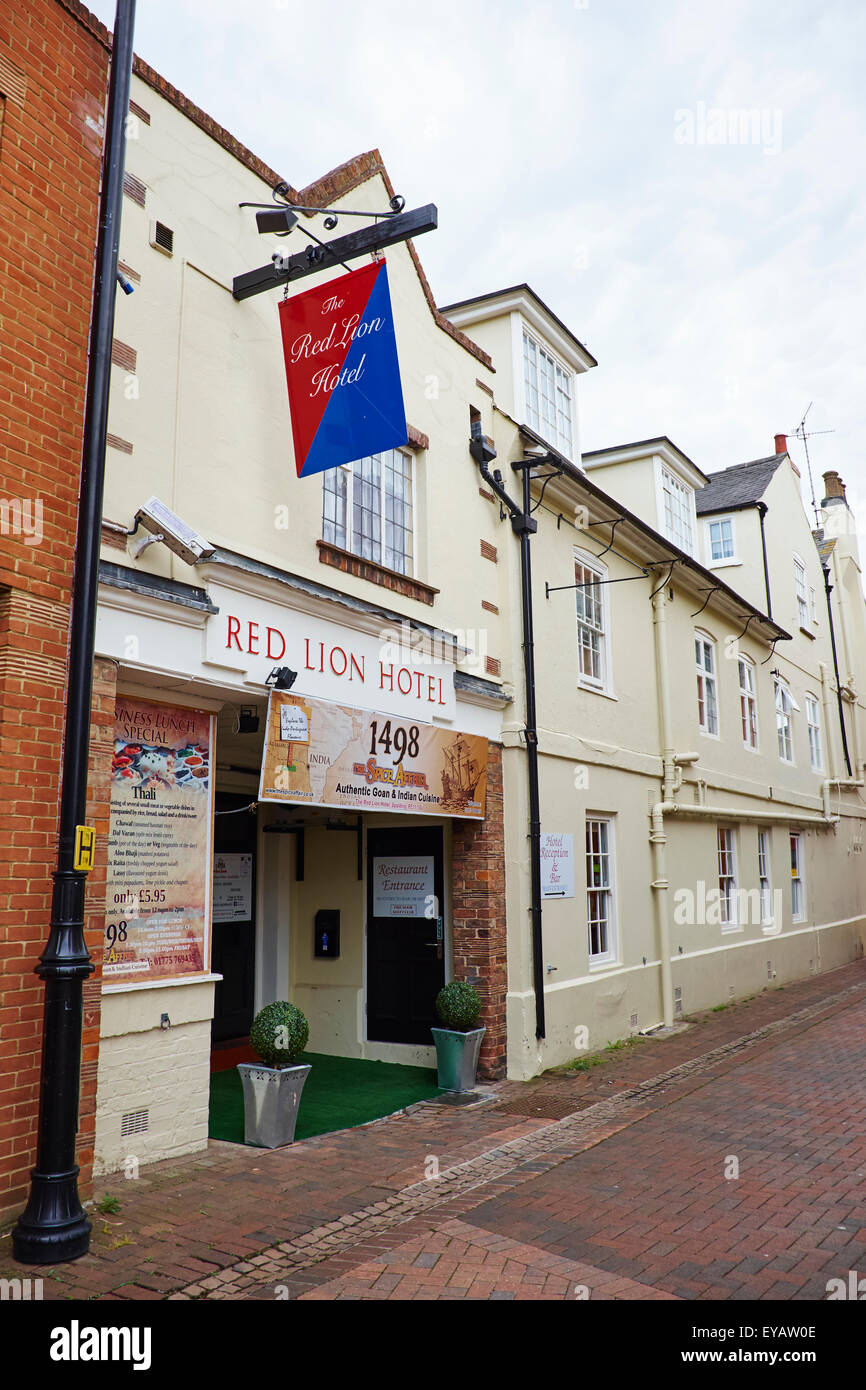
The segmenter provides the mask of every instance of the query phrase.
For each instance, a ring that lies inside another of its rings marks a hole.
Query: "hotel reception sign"
[[[487,738],[279,691],[270,692],[259,799],[291,805],[330,806],[345,809],[383,811],[483,819],[485,812],[487,766]]]

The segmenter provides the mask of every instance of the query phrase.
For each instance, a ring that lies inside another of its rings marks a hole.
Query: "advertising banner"
[[[279,306],[297,474],[304,477],[405,444],[408,439],[386,265],[382,259],[281,302]]]
[[[486,738],[410,721],[279,691],[270,692],[259,799],[263,801],[482,819],[485,813],[487,762]]]
[[[119,695],[116,703],[114,753],[112,764],[106,899],[105,949],[103,971],[106,983],[139,982],[205,973],[209,966],[209,952],[213,806],[212,792],[213,716],[202,711]]]

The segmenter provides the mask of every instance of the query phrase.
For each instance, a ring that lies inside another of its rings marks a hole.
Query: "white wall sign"
[[[309,743],[310,739],[309,722],[307,715],[303,709],[295,705],[283,705],[280,709],[280,740],[301,743]]]
[[[541,833],[541,862],[542,896],[546,898],[571,898],[575,897],[574,882],[574,862],[573,839],[572,834]]]
[[[293,692],[365,709],[374,709],[430,724],[436,719],[453,720],[456,712],[453,663],[441,646],[425,653],[421,649],[421,636],[407,625],[390,626],[383,617],[381,633],[364,632],[259,598],[208,580],[208,594],[220,611],[207,619],[205,643],[205,662],[244,673],[246,681],[263,684],[274,666],[287,666],[298,673]]]
[[[248,921],[252,915],[252,853],[227,853],[214,855],[213,882],[213,923]]]
[[[373,916],[379,917],[418,918],[429,914],[435,921],[434,857],[393,856],[373,859]]]

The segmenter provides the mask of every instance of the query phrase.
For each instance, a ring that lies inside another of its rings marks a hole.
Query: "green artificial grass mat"
[[[295,1135],[296,1140],[363,1124],[388,1115],[418,1101],[438,1096],[437,1075],[433,1069],[305,1052],[300,1061],[312,1066],[302,1093]],[[244,1144],[244,1115],[242,1085],[236,1067],[212,1074],[210,1082],[209,1137]]]

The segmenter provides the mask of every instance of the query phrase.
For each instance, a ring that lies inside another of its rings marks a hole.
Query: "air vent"
[[[674,1010],[675,1016],[681,1016],[683,1011],[682,996],[682,987],[675,987],[674,994]]]
[[[149,1109],[143,1109],[127,1113],[122,1116],[121,1133],[122,1137],[149,1132]]]
[[[630,1027],[633,1029],[637,1029],[638,1025],[638,1013],[635,1012],[630,1015]]]
[[[169,256],[173,255],[173,230],[160,222],[156,220],[152,225],[150,242],[151,246]]]
[[[768,980],[772,980],[773,974],[772,962],[768,960],[767,963],[767,976]]]

